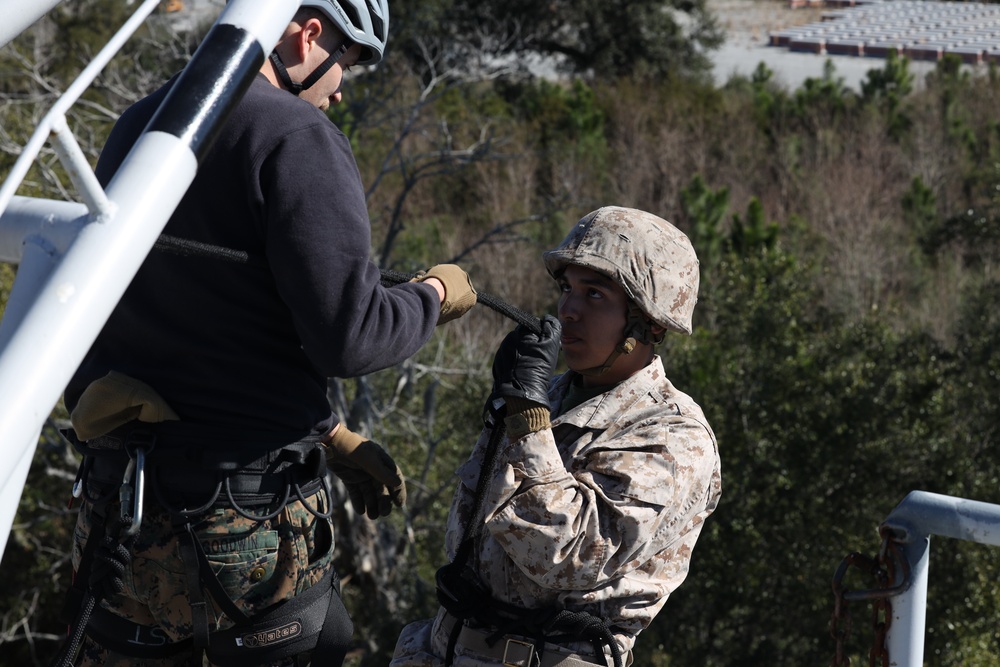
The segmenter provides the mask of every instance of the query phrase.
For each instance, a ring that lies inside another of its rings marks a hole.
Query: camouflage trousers
[[[192,527],[218,580],[238,608],[250,618],[271,605],[289,599],[320,581],[333,566],[333,532],[330,520],[316,517],[299,500],[288,504],[278,516],[268,521],[251,521],[230,508],[213,510],[192,519]],[[131,562],[124,575],[125,587],[123,592],[100,602],[104,608],[147,629],[151,636],[172,643],[192,636],[191,608],[188,595],[187,574],[170,516],[153,505],[148,507],[133,549]],[[126,667],[131,666],[168,667],[193,664],[190,652],[184,651],[168,658],[140,659],[123,655],[102,647],[87,636],[74,662],[77,667]],[[72,566],[76,572],[94,520],[92,504],[86,503],[81,510],[75,530]],[[232,628],[233,623],[207,594],[210,631]],[[308,655],[274,664],[282,667],[308,663]],[[311,503],[323,502],[321,493],[306,500]],[[113,503],[109,511],[118,512],[117,504]]]

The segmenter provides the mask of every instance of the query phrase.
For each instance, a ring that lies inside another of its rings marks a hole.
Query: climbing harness
[[[500,446],[505,434],[504,420],[507,406],[491,400],[486,407],[492,423],[492,430],[479,475],[469,522],[464,528],[462,539],[452,562],[441,567],[436,574],[437,595],[440,603],[449,614],[457,619],[449,634],[445,658],[445,666],[453,665],[457,642],[468,620],[492,630],[484,640],[489,647],[510,634],[530,638],[531,644],[508,638],[503,652],[506,657],[513,646],[528,656],[515,664],[534,665],[543,663],[545,642],[556,644],[577,641],[589,642],[596,657],[607,662],[606,646],[614,667],[623,667],[623,654],[607,621],[586,612],[576,612],[556,607],[526,609],[495,599],[480,582],[478,576],[467,567],[471,552],[483,529],[481,518],[488,484],[496,466]]]
[[[73,498],[82,498],[90,504],[92,527],[64,610],[74,630],[53,665],[70,665],[86,633],[106,648],[139,658],[161,658],[188,651],[199,665],[202,652],[214,663],[224,666],[267,663],[309,651],[320,651],[331,660],[343,660],[354,628],[339,593],[339,579],[332,567],[319,583],[261,615],[250,618],[233,603],[213,571],[191,521],[213,508],[225,507],[256,523],[276,518],[294,496],[317,518],[330,519],[333,501],[319,437],[295,440],[280,448],[254,451],[252,434],[242,441],[240,451],[214,449],[174,432],[175,425],[132,422],[84,443],[70,430],[63,433],[83,457],[73,489]],[[157,628],[144,626],[118,616],[100,606],[100,600],[124,591],[126,572],[143,518],[143,502],[147,488],[170,519],[187,578],[193,637],[173,643]],[[223,631],[209,632],[207,593],[235,626]],[[117,492],[120,514],[109,519],[108,510]]]

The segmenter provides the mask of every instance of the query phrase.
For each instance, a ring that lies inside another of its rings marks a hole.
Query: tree
[[[468,60],[470,53],[486,54],[489,59],[519,59],[518,67],[525,72],[528,58],[550,59],[560,71],[588,76],[619,76],[638,71],[654,76],[704,74],[711,69],[705,51],[721,45],[722,34],[705,0],[615,0],[611,2],[596,0],[559,0],[541,3],[530,0],[453,0],[420,4],[412,9],[404,8],[399,20],[404,50],[411,54],[418,52],[420,44],[436,43],[456,60]],[[436,41],[433,36],[443,36],[444,40]]]
[[[908,69],[909,61],[907,57],[898,55],[895,50],[891,50],[886,59],[884,68],[880,70],[876,69],[869,70],[866,80],[862,84],[862,97],[865,102],[877,104],[884,112],[888,120],[888,128],[890,136],[897,140],[901,139],[910,126],[912,121],[904,111],[902,101],[913,89],[913,75]]]

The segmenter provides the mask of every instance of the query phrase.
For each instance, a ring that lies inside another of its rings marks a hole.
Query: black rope
[[[484,305],[512,320],[527,327],[537,335],[541,335],[541,322],[539,318],[490,294],[477,290],[477,303]],[[387,269],[381,269],[381,281],[384,286],[391,286],[410,281],[417,274],[407,274]]]
[[[184,256],[216,259],[263,268],[267,266],[266,261],[245,251],[236,250],[212,244],[161,234],[154,245],[154,249]],[[510,304],[491,294],[477,291],[477,303],[484,305],[517,323],[525,326],[536,334],[541,335],[541,320],[530,313]],[[380,269],[381,285],[388,287],[408,282],[418,274],[407,274],[387,269]]]
[[[77,652],[81,645],[90,617],[100,600],[121,593],[125,588],[124,576],[132,558],[132,548],[137,536],[127,534],[134,520],[128,515],[112,521],[102,536],[93,534],[87,539],[100,539],[92,554],[93,561],[88,572],[79,572],[77,576],[87,576],[87,586],[84,601],[71,627],[73,631],[67,642],[52,664],[55,667],[71,667]],[[123,532],[128,536],[123,540],[118,539]]]
[[[189,256],[219,259],[230,262],[260,267],[266,266],[266,262],[256,257],[252,257],[247,252],[172,236],[161,234],[154,245],[154,249],[164,251],[183,256]]]

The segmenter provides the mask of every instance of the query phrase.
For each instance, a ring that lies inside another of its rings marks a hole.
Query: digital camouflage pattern
[[[253,616],[273,604],[290,598],[320,581],[333,564],[333,531],[329,519],[317,518],[299,500],[288,504],[273,520],[259,522],[244,518],[231,509],[217,509],[199,517],[194,527],[208,559],[221,584],[244,613]],[[126,587],[123,593],[102,601],[101,605],[115,613],[147,628],[135,641],[158,645],[191,637],[191,612],[185,566],[181,558],[169,515],[152,505],[148,509],[134,547],[132,561],[124,576]],[[141,661],[102,649],[88,638],[74,664],[81,666],[126,667],[140,664],[146,667],[190,666],[190,653],[183,652],[166,659]],[[88,502],[81,511],[75,531],[73,555],[74,573],[78,567],[91,527],[92,507]],[[209,606],[210,630],[222,630],[234,625],[212,602]],[[319,495],[306,500],[315,504]],[[276,664],[295,665],[294,660]],[[117,512],[117,505],[113,504],[110,511]]]
[[[670,331],[687,334],[692,333],[692,317],[697,300],[700,278],[699,263],[693,247],[686,235],[666,220],[641,210],[618,207],[603,207],[582,218],[558,247],[543,254],[546,270],[556,279],[568,263],[587,267],[605,274],[624,287],[627,295],[656,323]]]
[[[570,610],[585,611],[609,621],[623,650],[629,649],[687,575],[692,552],[706,518],[716,509],[721,493],[720,459],[715,437],[699,405],[669,382],[658,356],[648,366],[610,390],[584,402],[552,420],[552,428],[531,433],[516,441],[501,443],[498,464],[485,500],[484,530],[470,558],[470,565],[497,599],[529,609],[561,604]],[[468,461],[458,471],[460,482],[450,512],[446,541],[449,561],[454,558],[473,507],[475,491],[490,433],[485,429]],[[440,623],[428,620],[406,626],[398,641],[392,667],[439,667],[443,665]],[[455,667],[500,665],[457,646]],[[575,373],[555,377],[549,391],[550,404],[558,407]]]

